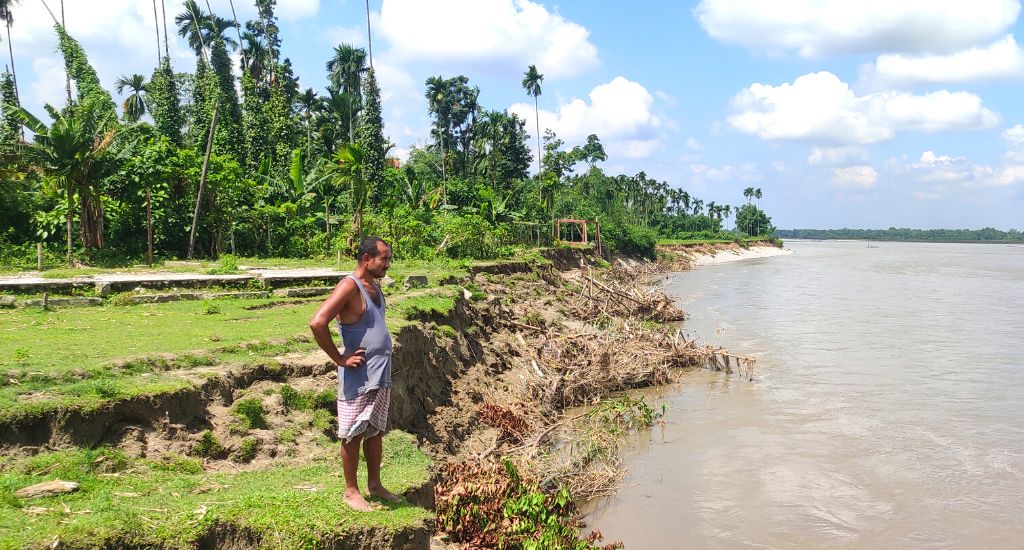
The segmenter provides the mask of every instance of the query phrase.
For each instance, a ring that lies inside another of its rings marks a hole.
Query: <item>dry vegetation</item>
[[[581,268],[563,272],[547,269],[503,278],[479,274],[472,283],[490,296],[492,306],[503,310],[504,327],[491,337],[491,348],[504,355],[509,367],[488,382],[470,377],[473,387],[462,390],[471,396],[461,407],[474,406],[480,425],[445,470],[436,491],[438,521],[452,539],[474,547],[491,545],[527,529],[537,541],[574,525],[570,506],[558,527],[510,515],[509,506],[476,508],[478,515],[459,514],[458,509],[469,501],[490,502],[501,493],[507,502],[518,502],[536,491],[548,500],[567,487],[575,503],[614,493],[624,472],[617,446],[623,433],[646,428],[660,421],[661,413],[639,398],[607,398],[625,390],[671,383],[684,368],[708,368],[752,376],[752,359],[687,339],[675,323],[686,316],[650,279],[661,271],[655,263],[632,264],[606,269]],[[588,538],[559,543],[578,548],[594,548],[599,533]],[[516,485],[515,476],[532,481]]]

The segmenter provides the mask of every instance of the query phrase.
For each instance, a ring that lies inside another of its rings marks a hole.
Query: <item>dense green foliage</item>
[[[274,0],[258,0],[258,18],[243,23],[205,12],[198,1],[186,0],[173,21],[196,55],[195,71],[175,74],[167,57],[149,75],[124,75],[116,81],[121,117],[109,91],[103,89],[82,47],[58,25],[56,29],[67,72],[76,93],[63,108],[46,106],[52,124],[18,109],[7,78],[0,82],[0,99],[4,104],[0,202],[4,229],[0,236],[0,261],[9,266],[30,264],[35,242],[41,241],[49,258],[63,248],[68,262],[116,264],[144,258],[151,243],[156,259],[194,255],[215,258],[226,252],[245,256],[327,257],[350,254],[360,234],[376,233],[392,242],[398,258],[494,258],[510,254],[517,248],[583,239],[572,223],[555,235],[555,221],[562,217],[600,223],[601,251],[653,256],[657,238],[730,237],[722,230],[733,208],[701,200],[640,173],[633,176],[605,174],[597,165],[609,157],[597,134],[590,134],[583,143],[568,144],[549,130],[542,136],[530,136],[526,121],[507,111],[489,109],[479,103],[480,91],[465,75],[429,77],[423,91],[432,125],[428,144],[413,149],[405,162],[387,156],[394,146],[384,132],[380,89],[364,49],[345,44],[336,47],[324,64],[329,83],[324,93],[301,88],[288,59],[282,57]],[[771,232],[770,219],[752,205],[738,228],[749,234]],[[534,65],[524,74],[523,89],[537,102],[543,77]],[[537,175],[530,177],[532,137],[543,138]],[[19,143],[18,124],[29,128],[32,143]],[[232,66],[232,50],[239,50],[240,66]],[[596,241],[596,223],[590,226],[588,241]]]
[[[897,241],[951,242],[994,241],[1008,241],[1019,242],[1024,241],[1024,232],[1014,229],[1005,232],[992,228],[984,228],[979,230],[961,229],[933,229],[929,230],[891,227],[887,229],[804,229],[776,230],[775,235],[781,238],[816,239],[855,239]]]

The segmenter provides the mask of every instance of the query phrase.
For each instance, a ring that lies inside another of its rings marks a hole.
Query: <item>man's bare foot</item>
[[[397,503],[401,502],[401,498],[393,494],[381,485],[370,485],[368,488],[369,495],[391,503]]]
[[[371,511],[374,509],[365,499],[357,489],[346,489],[344,496],[345,503],[355,510],[364,512]]]

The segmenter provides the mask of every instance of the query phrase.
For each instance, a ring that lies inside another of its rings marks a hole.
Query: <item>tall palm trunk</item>
[[[368,44],[368,48],[369,64],[371,69],[373,68],[372,45],[372,39],[370,23],[370,13],[369,9],[368,0],[365,0],[367,21]]]
[[[7,34],[7,41],[9,50],[10,64],[14,87],[15,98],[20,106],[20,98],[19,94],[12,46],[10,32],[10,22],[7,22],[6,26]],[[21,124],[20,129],[22,140],[24,140],[24,126]]]
[[[154,25],[156,33],[157,58],[159,67],[161,60],[160,36],[159,25],[159,21],[157,9],[156,4],[156,0],[153,0]]]
[[[164,57],[166,57],[169,64],[171,57],[171,48],[167,41],[167,6],[164,2],[164,0],[160,0],[160,10],[163,14],[164,22]]]
[[[73,262],[72,247],[73,205],[73,197],[74,183],[68,178],[66,186],[67,207],[66,214],[66,235],[67,257],[67,263],[70,268]]]
[[[541,138],[539,130],[539,108],[538,97],[534,94],[535,102],[535,114],[537,137],[537,150],[538,154],[537,158],[538,166],[538,177],[542,169],[541,166]]]
[[[219,110],[219,104],[220,96],[218,95],[215,102],[208,134],[207,139],[206,148],[197,195],[190,235],[187,259],[191,259],[193,254],[196,230],[202,195],[207,177],[208,165],[211,154],[214,137],[214,132]],[[269,222],[268,224],[268,247],[269,243]]]

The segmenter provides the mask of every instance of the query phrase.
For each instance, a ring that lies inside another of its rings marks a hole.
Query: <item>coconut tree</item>
[[[147,83],[144,76],[140,74],[134,74],[130,76],[123,75],[115,81],[115,88],[118,94],[122,94],[127,87],[129,94],[122,103],[122,111],[124,119],[128,122],[137,122],[146,112],[146,105],[142,94],[147,91]]]
[[[535,65],[531,64],[525,73],[521,84],[527,94],[533,97],[535,101],[535,116],[537,136],[537,151],[538,173],[541,171],[541,152],[539,124],[539,96],[542,93],[540,85],[543,81],[544,75],[539,73]]]

